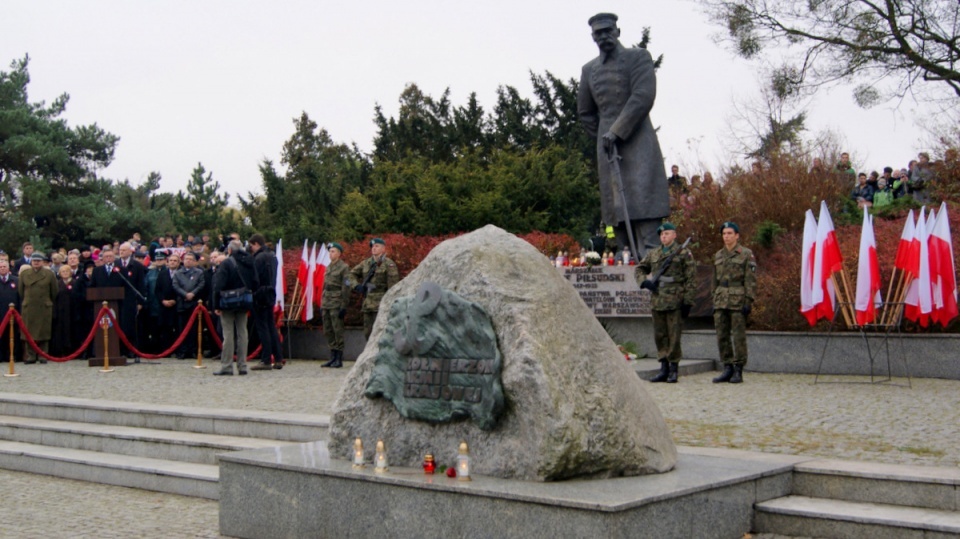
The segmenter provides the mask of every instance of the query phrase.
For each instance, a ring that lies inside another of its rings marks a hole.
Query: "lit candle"
[[[436,465],[433,455],[428,453],[425,456],[423,464],[424,473],[428,475],[432,475],[435,473]]]
[[[361,439],[359,437],[355,439],[353,453],[353,468],[357,469],[366,467],[365,466],[363,454],[363,448]]]
[[[375,461],[375,472],[382,473],[388,470],[386,450],[385,451],[385,446],[382,440],[378,440],[376,446]]]
[[[461,481],[471,481],[470,472],[470,460],[467,442],[461,441],[459,448],[459,453],[457,457],[457,478]]]

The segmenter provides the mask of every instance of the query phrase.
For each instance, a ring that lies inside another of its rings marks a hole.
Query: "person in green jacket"
[[[330,351],[330,359],[321,367],[342,368],[344,342],[344,321],[350,296],[350,268],[341,258],[343,247],[338,243],[333,242],[328,247],[330,262],[326,269],[321,302],[322,308],[323,329]]]

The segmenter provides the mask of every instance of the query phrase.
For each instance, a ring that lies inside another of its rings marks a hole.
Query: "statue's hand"
[[[619,139],[616,134],[608,131],[608,132],[601,136],[604,151],[607,155],[611,154],[615,145]]]

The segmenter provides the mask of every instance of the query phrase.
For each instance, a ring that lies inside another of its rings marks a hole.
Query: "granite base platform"
[[[638,477],[541,483],[481,477],[467,483],[440,475],[428,476],[416,468],[391,468],[387,474],[377,474],[369,467],[355,471],[346,460],[331,459],[324,441],[220,455],[220,533],[239,538],[360,537],[435,538],[446,537],[576,537],[739,538],[752,529],[753,504],[786,495],[791,491],[792,469],[798,458],[780,455],[741,459],[682,453],[675,470],[664,474]]]

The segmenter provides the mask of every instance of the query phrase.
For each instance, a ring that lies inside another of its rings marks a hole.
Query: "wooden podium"
[[[108,332],[108,342],[105,342],[102,326],[98,323],[96,327],[96,332],[94,352],[94,357],[88,360],[88,367],[104,367],[104,349],[108,349],[110,366],[127,366],[127,359],[120,354],[119,341],[116,331],[111,322]],[[86,300],[93,302],[94,314],[99,312],[104,301],[108,302],[108,307],[113,313],[115,318],[119,319],[120,313],[118,302],[124,298],[125,291],[123,287],[107,287],[103,288],[88,288],[86,292]]]

